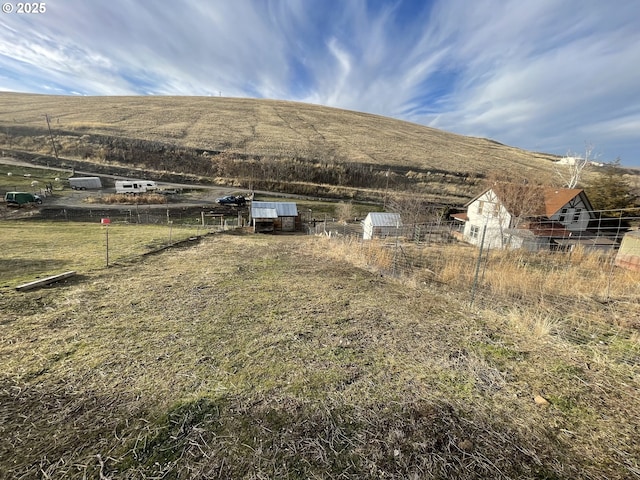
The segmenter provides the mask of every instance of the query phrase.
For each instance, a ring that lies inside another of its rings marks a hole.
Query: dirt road
[[[198,207],[216,204],[216,198],[230,194],[239,194],[238,190],[225,187],[165,182],[156,182],[161,189],[175,189],[189,192],[183,195],[167,195],[165,204],[149,205],[150,208],[185,208]],[[43,207],[94,208],[99,207],[105,209],[120,209],[123,205],[113,204],[87,203],[87,197],[98,197],[102,195],[115,193],[115,187],[100,189],[99,195],[96,191],[88,190],[83,191],[77,190],[65,190],[61,192],[56,192],[44,199]],[[61,177],[71,175],[71,170],[57,167],[51,167],[39,165],[9,157],[3,156],[0,160],[1,164],[51,170],[61,172]],[[97,176],[114,180],[112,181],[131,179],[120,175],[107,174],[75,170],[75,175]],[[248,195],[249,191],[244,193]]]

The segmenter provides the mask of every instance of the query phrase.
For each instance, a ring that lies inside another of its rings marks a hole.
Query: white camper
[[[97,189],[101,189],[102,187],[101,181],[99,177],[72,177],[68,178],[71,188],[75,190]]]
[[[125,181],[115,181],[116,193],[133,194],[138,194],[145,193],[156,190],[158,187],[155,181],[143,180],[130,180]]]

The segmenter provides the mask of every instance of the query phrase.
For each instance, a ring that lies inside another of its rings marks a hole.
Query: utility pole
[[[50,137],[56,159],[57,161],[58,159],[58,155],[57,148],[54,141],[51,130],[49,117],[48,114],[44,114],[47,124]]]
[[[388,169],[385,175],[386,177],[386,184],[384,198],[383,206],[383,210],[386,211],[386,207],[388,190],[389,181],[390,169]]]

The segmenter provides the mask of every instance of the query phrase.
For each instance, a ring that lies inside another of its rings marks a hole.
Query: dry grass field
[[[571,342],[550,328],[563,320],[549,309],[516,307],[506,291],[469,307],[467,290],[447,278],[410,282],[379,275],[371,258],[385,258],[373,245],[368,261],[359,249],[317,237],[224,234],[207,237],[192,248],[168,251],[111,268],[88,270],[80,280],[25,293],[0,288],[0,473],[5,478],[291,478],[435,478],[626,479],[640,476],[640,451],[637,443],[640,376],[637,363],[616,361],[612,349],[636,349],[637,337],[603,338],[608,342]]]
[[[490,140],[457,135],[411,123],[374,115],[294,102],[216,97],[75,97],[6,93],[0,93],[0,124],[5,130],[23,127],[46,133],[45,113],[50,116],[52,128],[56,135],[71,133],[83,134],[98,134],[156,141],[206,150],[227,151],[257,155],[288,156],[298,154],[304,157],[317,152],[333,152],[352,161],[385,165],[438,169],[452,171],[483,173],[495,167],[528,171],[550,170],[551,155],[534,153],[498,144]]]

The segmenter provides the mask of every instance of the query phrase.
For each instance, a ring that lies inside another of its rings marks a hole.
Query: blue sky
[[[603,162],[619,157],[624,165],[640,167],[640,0],[445,0],[417,1],[349,0],[58,0],[46,2],[45,13],[16,14],[17,2],[7,2],[15,8],[13,13],[0,13],[0,90],[55,94],[94,95],[214,95],[292,100],[384,115],[466,135],[486,137],[517,147],[562,155],[583,152],[588,142]]]

